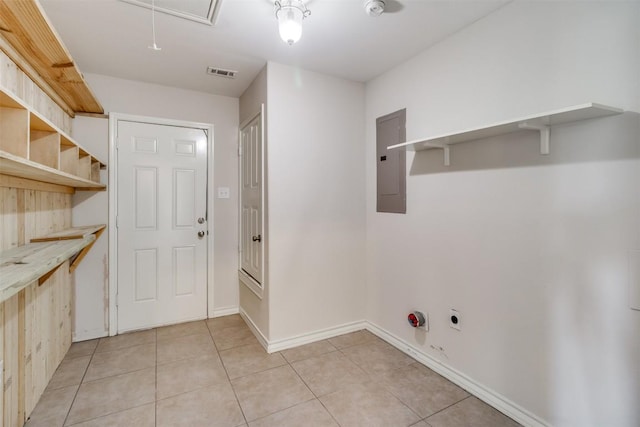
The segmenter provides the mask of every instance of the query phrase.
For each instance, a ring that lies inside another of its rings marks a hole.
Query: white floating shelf
[[[450,166],[450,145],[487,138],[524,130],[534,130],[540,132],[541,154],[549,154],[549,140],[550,128],[556,125],[619,114],[625,112],[621,109],[596,103],[589,103],[533,115],[476,128],[406,142],[386,147],[390,150],[405,147],[411,150],[418,151],[437,148],[443,149],[445,165]]]

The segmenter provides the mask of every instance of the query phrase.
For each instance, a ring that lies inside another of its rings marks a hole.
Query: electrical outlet
[[[226,199],[230,198],[230,189],[227,187],[218,187],[218,198],[221,199]]]
[[[449,322],[450,327],[459,331],[461,330],[461,318],[460,314],[457,310],[453,309],[450,309],[450,313]]]

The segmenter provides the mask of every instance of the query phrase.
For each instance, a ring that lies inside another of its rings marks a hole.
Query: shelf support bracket
[[[423,142],[423,147],[434,148],[438,148],[443,150],[444,161],[444,165],[446,166],[450,166],[451,162],[450,161],[450,146],[447,144],[443,144],[431,143],[425,142],[424,144]]]
[[[534,130],[539,131],[540,135],[540,153],[543,155],[548,155],[550,152],[550,130],[549,126],[540,124],[524,122],[518,124],[519,129]]]
[[[48,272],[46,273],[38,279],[38,285],[41,286],[60,268],[63,264],[63,263],[60,264],[54,267]]]
[[[450,161],[450,147],[449,145],[445,145],[443,148],[444,161],[444,165],[446,166],[450,166],[451,162]]]

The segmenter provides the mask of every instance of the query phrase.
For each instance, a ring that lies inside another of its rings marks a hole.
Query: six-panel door
[[[118,332],[154,327],[207,317],[207,224],[206,220],[207,192],[207,137],[202,129],[123,121],[118,121],[117,180]]]

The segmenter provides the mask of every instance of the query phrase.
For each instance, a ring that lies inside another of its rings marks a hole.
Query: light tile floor
[[[409,426],[426,427],[510,427],[518,424],[367,331],[360,331],[268,355],[259,344],[240,316],[234,315],[203,321],[188,323],[73,344],[27,423],[27,427],[98,426],[163,427],[167,426],[292,427],[354,426],[381,427]]]

